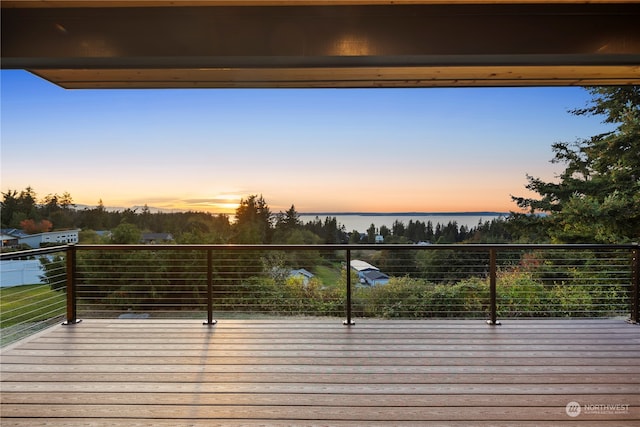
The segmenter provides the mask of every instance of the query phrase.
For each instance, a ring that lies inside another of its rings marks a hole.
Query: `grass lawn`
[[[322,283],[322,284],[326,286],[333,287],[337,285],[340,279],[341,273],[339,269],[334,268],[326,266],[316,266],[313,272]]]
[[[42,321],[65,314],[66,306],[66,296],[64,292],[60,291],[52,291],[48,285],[27,285],[4,288],[0,288],[0,327],[4,328],[21,323]]]

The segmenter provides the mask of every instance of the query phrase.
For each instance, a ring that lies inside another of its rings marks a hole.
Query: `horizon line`
[[[342,215],[349,216],[347,215],[374,216],[412,216],[431,215],[435,216],[440,215],[440,216],[455,215],[508,215],[512,212],[492,211],[450,211],[442,212],[420,211],[410,211],[388,212],[373,212],[351,211],[337,212],[339,211],[329,211],[327,212],[299,212],[298,215]]]
[[[504,211],[482,210],[480,211],[396,211],[392,212],[370,211],[323,211],[297,212],[298,215],[311,216],[428,216],[447,216],[454,215],[469,216],[478,215],[501,216],[509,216],[513,211]],[[153,211],[159,211],[167,213],[177,213],[198,212],[216,215],[221,215],[234,216],[235,212],[231,213],[223,212],[213,212],[201,209],[170,208],[147,205],[133,205],[128,207],[120,206],[111,206],[107,205],[103,207],[109,211],[116,211],[131,209],[137,211],[145,206]],[[75,209],[95,208],[97,205],[79,203],[74,205]],[[283,211],[271,213],[277,214]]]

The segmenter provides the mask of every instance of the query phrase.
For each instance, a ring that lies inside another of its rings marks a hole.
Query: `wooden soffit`
[[[1,4],[1,65],[3,69],[25,69],[65,88],[212,88],[235,87],[368,87],[640,85],[640,1],[632,1],[438,1],[261,1],[257,0],[213,1],[61,1],[3,0]]]

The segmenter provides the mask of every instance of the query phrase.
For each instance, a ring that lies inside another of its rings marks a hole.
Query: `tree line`
[[[69,193],[47,195],[39,200],[34,188],[29,186],[21,191],[11,190],[2,193],[1,211],[2,229],[19,229],[29,234],[74,228],[81,229],[81,243],[139,243],[142,233],[170,233],[177,243],[192,244],[200,243],[279,244],[309,244],[376,243],[376,236],[382,236],[385,243],[458,243],[468,241],[488,241],[503,242],[509,238],[500,219],[480,224],[474,228],[459,226],[454,220],[444,224],[411,220],[406,224],[396,219],[391,228],[384,225],[378,228],[374,223],[366,230],[347,230],[334,216],[318,217],[304,223],[293,205],[285,212],[273,213],[263,195],[251,195],[242,199],[232,220],[229,215],[190,211],[184,212],[154,212],[146,205],[139,209],[108,210],[101,201],[97,206],[78,209]],[[108,238],[101,237],[103,231],[109,231]]]
[[[517,213],[469,228],[451,222],[444,225],[418,221],[396,222],[390,227],[372,225],[366,230],[346,230],[334,217],[318,218],[303,224],[293,204],[286,212],[273,213],[262,195],[252,195],[242,200],[233,217],[198,212],[152,213],[149,208],[109,211],[100,203],[96,208],[76,209],[70,194],[48,195],[38,202],[33,188],[2,193],[2,227],[30,227],[33,232],[43,228],[82,227],[84,242],[101,239],[93,230],[111,230],[111,243],[139,243],[141,231],[174,233],[177,243],[311,244],[328,243],[374,243],[378,234],[389,244],[428,241],[435,243],[619,243],[640,241],[640,92],[638,87],[589,89],[594,96],[593,105],[577,110],[573,114],[605,114],[605,121],[619,126],[613,131],[573,143],[555,143],[553,161],[567,166],[555,183],[528,176],[528,188],[539,194],[538,198],[513,197],[514,202],[527,213]],[[502,316],[576,316],[615,315],[627,313],[630,277],[608,277],[609,272],[625,269],[629,257],[594,251],[568,252],[554,250],[539,252],[517,251],[499,260],[497,297]],[[376,265],[391,277],[387,286],[355,288],[354,307],[356,315],[396,317],[486,316],[488,302],[488,253],[481,251],[455,251],[449,248],[431,251],[395,250],[383,245],[376,251],[357,251],[353,254]],[[298,253],[278,251],[220,251],[214,258],[212,275],[216,285],[216,309],[284,314],[340,315],[344,306],[346,274],[353,274],[334,252],[309,250]],[[162,307],[202,310],[206,287],[207,259],[195,251],[83,252],[77,257],[79,296],[88,307],[105,307],[115,310],[157,310],[157,301],[163,301]],[[65,285],[52,278],[65,262],[61,256],[45,261],[52,288]],[[306,268],[317,275],[308,282],[290,276],[291,269]],[[155,274],[139,275],[139,265]]]
[[[569,111],[576,116],[593,115],[602,117],[604,123],[615,125],[613,130],[572,142],[557,142],[552,145],[554,156],[551,162],[564,165],[565,169],[555,180],[550,182],[528,175],[526,188],[537,193],[537,197],[512,196],[513,202],[521,209],[503,220],[494,220],[469,229],[453,222],[435,225],[418,221],[407,224],[397,221],[391,227],[371,225],[368,230],[346,230],[331,216],[302,224],[293,204],[286,212],[273,213],[262,195],[251,195],[241,201],[232,222],[228,216],[199,212],[152,213],[148,207],[115,211],[106,209],[101,202],[95,207],[77,210],[70,193],[49,194],[38,201],[34,188],[28,187],[21,191],[12,190],[2,193],[1,212],[2,228],[20,228],[30,232],[75,228],[84,230],[83,240],[90,242],[100,240],[90,230],[113,230],[120,243],[136,242],[139,232],[160,232],[173,234],[179,243],[374,243],[376,235],[382,235],[387,243],[404,243],[426,241],[434,243],[620,243],[640,241],[640,86],[587,88],[593,98],[587,106]]]

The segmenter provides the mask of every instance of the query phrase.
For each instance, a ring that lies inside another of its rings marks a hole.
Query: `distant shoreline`
[[[508,212],[478,211],[468,212],[388,212],[390,213],[382,212],[307,212],[299,213],[299,215],[308,216],[507,216],[511,214]]]

